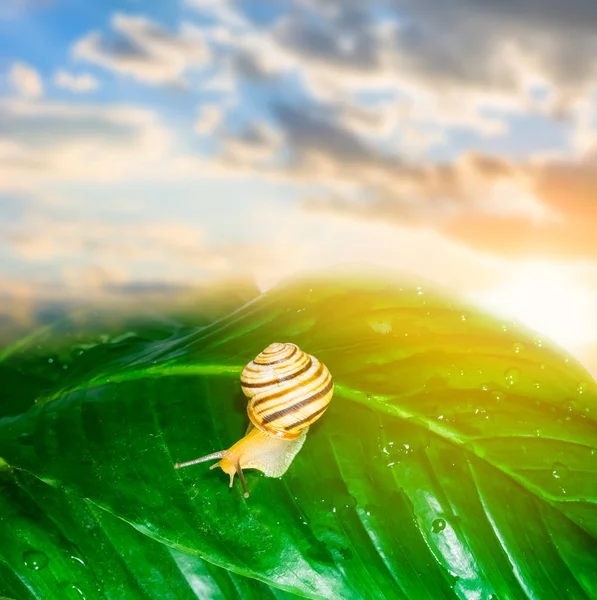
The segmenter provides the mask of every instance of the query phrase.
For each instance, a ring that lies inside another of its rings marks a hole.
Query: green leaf
[[[272,600],[290,597],[269,588],[259,582],[236,575],[193,556],[152,540],[121,520],[86,500],[54,488],[27,474],[11,476],[4,475],[0,497],[0,541],[0,594],[20,600],[41,598],[46,599],[117,598],[134,600],[147,598],[170,600],[204,598],[231,599],[241,598]]]
[[[195,555],[223,568],[308,597],[340,598],[596,598],[597,550],[597,384],[571,356],[522,327],[497,320],[432,289],[381,274],[354,277],[323,275],[286,284],[260,297],[234,313],[199,330],[128,347],[115,359],[103,348],[70,379],[51,382],[33,409],[0,420],[0,454],[9,464],[123,519],[148,537],[188,555]],[[172,464],[228,447],[242,436],[248,423],[238,377],[243,366],[272,341],[291,341],[325,362],[335,379],[335,395],[325,416],[311,427],[304,447],[282,479],[270,479],[255,471],[245,473],[251,497],[245,501],[239,487],[227,488],[227,475],[200,465],[176,472]]]
[[[0,598],[58,598],[133,598],[177,599],[196,598],[235,599],[239,597],[261,599],[283,599],[291,596],[254,580],[242,577],[152,540],[121,520],[84,499],[52,487],[25,473],[12,473],[2,467],[5,463],[0,460]],[[104,351],[104,363],[115,360],[136,344],[136,352],[152,342],[189,332],[180,313],[167,318],[163,316],[150,318],[151,312],[145,309],[134,314],[103,312],[77,312],[50,327],[40,329],[1,352],[0,372],[6,393],[0,406],[0,415],[18,414],[32,405],[56,381],[63,385],[77,380],[77,373],[88,373],[97,366],[93,358],[96,347]],[[201,311],[194,310],[194,323],[208,323],[232,309],[252,291],[246,287],[226,285],[224,290],[202,294]]]

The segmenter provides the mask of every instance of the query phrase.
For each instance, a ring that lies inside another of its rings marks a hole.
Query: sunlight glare
[[[569,275],[550,265],[536,263],[523,265],[516,270],[513,277],[508,279],[504,284],[490,291],[474,295],[474,300],[502,316],[516,319],[559,344],[568,348],[584,342],[591,338],[592,323],[593,319],[590,304],[589,291],[571,279]]]

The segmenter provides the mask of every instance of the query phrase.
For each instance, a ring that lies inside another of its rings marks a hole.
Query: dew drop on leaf
[[[556,479],[563,479],[568,475],[569,471],[568,467],[561,463],[556,463],[552,465],[552,476]]]
[[[83,591],[79,586],[72,582],[63,582],[61,585],[65,592],[66,598],[74,600],[85,600],[86,597]]]
[[[54,359],[53,358],[49,358],[48,360],[48,364],[49,362],[50,364],[54,362]]]
[[[383,320],[377,319],[369,319],[368,323],[372,330],[380,334],[386,334],[392,332],[392,326],[391,322]]]
[[[40,570],[44,568],[48,565],[49,561],[47,555],[42,552],[35,550],[29,550],[23,553],[23,563],[29,568],[36,571]]]
[[[511,386],[517,383],[518,379],[519,379],[520,373],[519,369],[515,368],[509,368],[504,374],[504,376],[509,386],[510,385]]]
[[[578,383],[577,392],[580,396],[581,395],[586,391],[587,386],[586,382],[582,381]]]
[[[73,554],[69,557],[84,567],[86,566],[86,565],[83,559],[79,556],[75,554]]]
[[[443,531],[446,527],[446,522],[445,520],[440,518],[441,519],[435,519],[432,524],[432,528],[431,528],[433,533],[439,533]]]
[[[513,348],[515,353],[521,353],[524,349],[524,347],[522,343],[517,343],[519,342],[515,343],[514,342]]]

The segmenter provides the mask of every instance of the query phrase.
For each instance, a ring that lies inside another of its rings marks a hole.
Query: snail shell
[[[269,346],[245,367],[241,375],[241,384],[243,391],[250,399],[247,409],[249,417],[254,426],[266,433],[285,439],[296,439],[306,427],[322,416],[327,408],[333,394],[333,382],[329,370],[316,358],[307,354],[291,343],[274,343]]]
[[[245,436],[230,448],[188,462],[175,464],[176,469],[211,460],[220,459],[211,469],[219,466],[230,475],[230,488],[233,484],[234,475],[238,473],[246,498],[248,496],[242,468],[260,469],[268,477],[279,477],[284,474],[303,445],[309,426],[323,415],[333,395],[333,381],[329,370],[315,357],[307,354],[291,343],[273,343],[246,365],[241,374],[241,386],[244,393],[249,399],[247,410],[251,424]]]

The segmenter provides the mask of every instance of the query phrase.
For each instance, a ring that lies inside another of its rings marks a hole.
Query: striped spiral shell
[[[244,394],[250,398],[247,410],[250,419],[254,426],[271,435],[287,439],[296,439],[305,428],[323,415],[333,395],[333,381],[330,373],[323,363],[313,356],[309,355],[292,343],[274,343],[269,346],[245,367],[241,375],[241,384]]]

